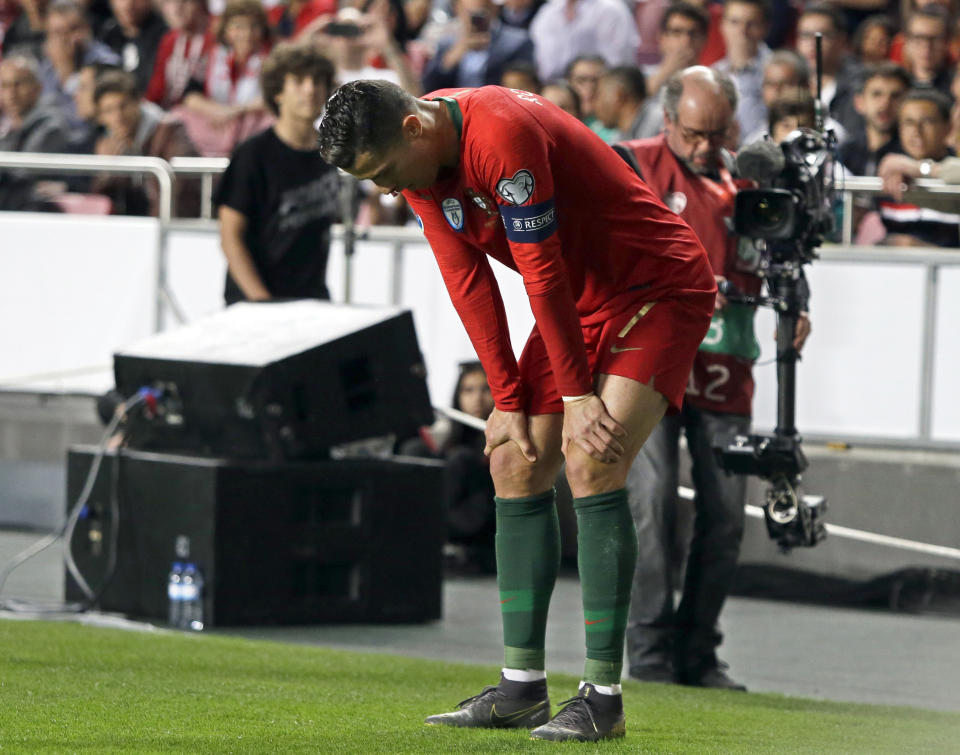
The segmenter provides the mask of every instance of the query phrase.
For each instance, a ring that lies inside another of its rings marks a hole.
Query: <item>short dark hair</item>
[[[876,78],[894,79],[902,83],[905,89],[909,89],[911,85],[911,77],[903,67],[892,61],[883,61],[878,63],[864,66],[859,76],[859,84],[857,90],[858,93],[863,93],[869,81]]]
[[[605,69],[608,67],[605,59],[599,55],[579,55],[569,62],[565,69],[564,76],[569,79],[572,71],[576,65],[583,62],[587,62],[599,64]]]
[[[310,46],[297,43],[283,42],[274,47],[264,62],[260,77],[260,84],[264,103],[275,115],[279,115],[279,109],[275,97],[282,92],[287,74],[301,78],[310,77],[319,81],[329,95],[332,88],[334,76],[334,65],[330,60]]]
[[[852,46],[855,52],[858,56],[862,55],[862,51],[863,41],[868,31],[875,27],[881,27],[886,31],[891,40],[895,35],[897,31],[897,25],[891,17],[884,14],[874,14],[866,18],[859,24],[854,32]]]
[[[140,97],[136,81],[133,75],[123,70],[114,70],[105,72],[96,78],[93,99],[95,104],[99,105],[100,100],[108,94],[121,94],[138,101]]]
[[[768,112],[768,131],[772,135],[775,124],[785,118],[793,116],[799,117],[804,116],[813,124],[816,117],[815,100],[809,92],[797,90],[789,93],[771,103]]]
[[[937,5],[926,5],[920,7],[914,8],[908,15],[904,23],[903,28],[905,37],[909,37],[909,27],[913,20],[917,18],[927,18],[936,20],[943,24],[944,30],[944,37],[949,36],[949,15],[945,9]]]
[[[819,15],[829,18],[836,32],[845,36],[848,34],[848,26],[846,18],[843,11],[834,6],[827,3],[816,3],[805,8],[800,15],[800,19],[808,16]]]
[[[548,87],[552,87],[564,89],[570,96],[574,103],[574,108],[578,118],[582,117],[582,102],[579,94],[570,84],[566,79],[555,79],[545,83],[541,89],[541,94]]]
[[[326,111],[320,123],[318,146],[322,157],[331,164],[344,169],[352,167],[361,153],[381,154],[395,144],[401,137],[401,128],[404,117],[416,108],[416,99],[396,84],[381,80],[358,80],[343,85],[336,90],[327,102]]]
[[[760,9],[765,22],[769,21],[771,16],[771,6],[769,0],[725,0],[724,7],[734,2],[742,4],[751,5]]]
[[[694,22],[702,35],[706,37],[709,27],[709,19],[705,11],[699,7],[683,0],[679,0],[667,7],[662,16],[659,26],[659,30],[662,35],[666,31],[670,18],[674,16],[682,16]]]
[[[952,103],[951,99],[947,95],[932,87],[917,87],[907,91],[901,100],[900,105],[900,109],[909,102],[927,102],[935,105],[939,113],[944,120],[949,121]]]
[[[263,43],[270,39],[270,27],[268,17],[263,5],[259,0],[228,0],[216,27],[216,41],[223,45],[228,46],[224,35],[226,27],[233,18],[241,16],[251,16],[261,26]]]
[[[646,98],[646,78],[641,68],[631,65],[611,67],[602,78],[615,80],[630,100],[640,102]]]
[[[527,77],[534,83],[538,92],[542,85],[535,64],[524,60],[516,60],[505,64],[501,70],[501,81],[506,74],[511,73],[517,73]]]
[[[771,65],[789,65],[795,73],[797,80],[797,86],[804,88],[809,88],[810,80],[810,68],[805,58],[794,50],[784,48],[774,51],[767,59],[764,65],[764,69]]]

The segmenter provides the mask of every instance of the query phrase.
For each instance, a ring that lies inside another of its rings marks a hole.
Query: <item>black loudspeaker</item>
[[[131,448],[172,451],[212,456],[279,459],[323,458],[332,446],[391,433],[403,437],[415,434],[417,428],[434,421],[411,312],[395,309],[346,306],[314,301],[241,303],[182,328],[157,334],[114,355],[116,387],[127,398],[145,386],[162,390],[156,407],[150,406],[152,421],[131,423],[128,442]]]
[[[167,581],[173,561],[193,561],[204,575],[204,613],[207,626],[344,622],[417,622],[441,618],[442,546],[445,535],[441,462],[406,458],[307,462],[248,462],[127,451],[105,455],[85,510],[70,543],[79,572],[96,593],[105,582],[113,534],[112,496],[119,507],[116,566],[98,604],[101,609],[164,622],[168,614]],[[94,448],[72,448],[68,455],[68,500],[73,506],[85,482],[94,456]],[[81,589],[68,573],[66,583],[67,600],[83,600]]]

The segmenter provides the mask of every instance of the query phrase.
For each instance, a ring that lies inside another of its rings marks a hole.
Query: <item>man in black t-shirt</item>
[[[242,143],[236,149],[217,191],[221,244],[228,263],[225,297],[227,305],[242,300],[265,300],[273,298],[330,298],[325,280],[331,227],[338,213],[339,182],[336,169],[324,161],[316,150],[316,123],[333,83],[333,63],[310,48],[287,43],[276,46],[265,62],[260,78],[264,101],[279,118],[274,126]]]

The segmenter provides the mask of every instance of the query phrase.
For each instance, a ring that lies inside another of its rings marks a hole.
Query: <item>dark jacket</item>
[[[455,37],[445,39],[440,42],[436,54],[427,65],[422,78],[425,91],[447,88],[472,87],[490,84],[500,84],[504,67],[509,63],[520,62],[533,62],[533,44],[528,33],[522,29],[512,27],[496,22],[491,28],[491,42],[485,53],[487,57],[483,70],[481,82],[467,77],[462,70],[462,61],[449,70],[444,70],[442,66],[443,55],[457,42]]]
[[[69,130],[66,119],[57,107],[48,100],[43,97],[27,115],[19,128],[13,129],[0,138],[0,151],[58,153],[70,152]],[[26,211],[44,209],[45,202],[36,199],[32,193],[36,181],[35,174],[14,170],[0,171],[0,209]],[[48,174],[43,176],[42,180],[59,180]]]

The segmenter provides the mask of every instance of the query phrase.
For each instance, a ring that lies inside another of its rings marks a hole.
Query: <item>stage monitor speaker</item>
[[[417,428],[434,420],[411,312],[397,309],[347,306],[315,301],[240,303],[181,328],[156,334],[114,355],[116,387],[126,398],[144,387],[158,387],[163,390],[153,420],[129,425],[129,445],[134,448],[226,457],[267,458],[323,458],[332,446],[393,433],[401,437],[414,434]]]
[[[442,545],[446,534],[442,498],[442,462],[407,458],[306,462],[244,462],[133,451],[105,455],[84,514],[74,532],[70,546],[80,573],[95,592],[105,582],[115,525],[117,542],[116,565],[99,602],[100,609],[163,622],[168,616],[167,580],[173,561],[196,563],[204,577],[204,613],[207,626],[344,622],[421,622],[441,617]],[[75,502],[88,476],[94,449],[76,447],[68,453],[68,502]],[[79,586],[67,572],[66,599],[83,600]],[[113,494],[119,507],[118,526],[111,514]]]

